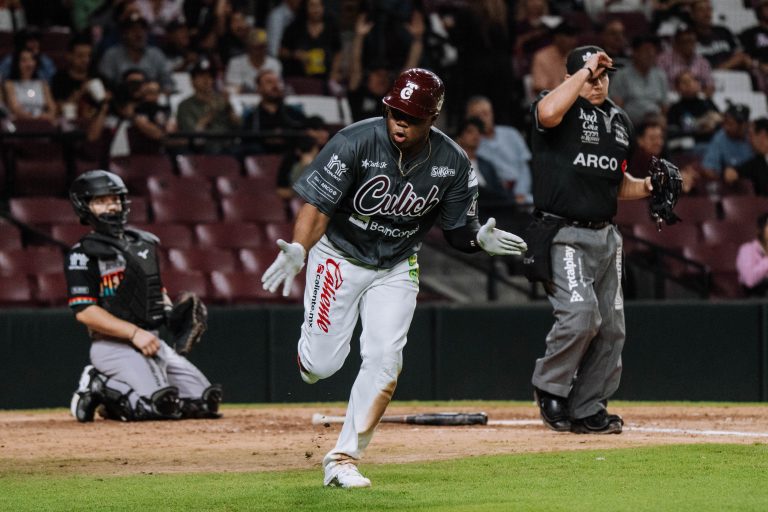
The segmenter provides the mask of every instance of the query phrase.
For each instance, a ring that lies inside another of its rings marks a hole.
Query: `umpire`
[[[625,324],[621,283],[622,261],[622,238],[612,219],[616,212],[618,199],[636,199],[647,197],[652,189],[650,179],[640,180],[627,173],[627,163],[633,148],[633,127],[626,113],[607,98],[610,72],[615,71],[612,60],[600,47],[584,46],[572,50],[567,57],[565,80],[553,90],[542,92],[533,105],[534,124],[531,135],[533,176],[534,218],[528,233],[529,248],[523,264],[530,280],[543,282],[557,319],[546,338],[546,352],[536,363],[532,380],[535,398],[545,425],[554,430],[597,434],[622,433],[622,417],[607,412],[607,400],[618,388],[621,372],[621,353],[625,338]]]

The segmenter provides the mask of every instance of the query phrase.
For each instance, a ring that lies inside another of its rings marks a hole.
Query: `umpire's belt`
[[[583,221],[570,219],[547,212],[544,212],[540,210],[534,210],[534,216],[541,219],[546,218],[555,219],[567,225],[575,227],[597,230],[599,230],[611,224],[611,221]]]

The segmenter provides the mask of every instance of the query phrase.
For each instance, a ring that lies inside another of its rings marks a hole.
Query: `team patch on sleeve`
[[[341,190],[329,182],[316,171],[313,171],[306,179],[308,184],[318,191],[322,196],[336,204],[341,197]]]
[[[73,252],[69,255],[68,270],[87,270],[87,265],[89,260],[87,255],[83,253],[77,252]]]

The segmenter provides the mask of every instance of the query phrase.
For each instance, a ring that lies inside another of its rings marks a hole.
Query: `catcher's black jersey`
[[[535,121],[531,135],[534,206],[538,209],[574,220],[587,221],[609,221],[616,213],[619,187],[627,170],[629,156],[634,148],[634,130],[627,114],[610,100],[606,100],[601,106],[594,106],[586,99],[579,97],[567,112],[560,124],[552,128],[545,128],[539,125],[536,109],[538,103],[549,91],[543,91],[532,106]]]
[[[476,219],[477,180],[465,152],[438,129],[432,127],[427,147],[406,165],[399,167],[400,153],[388,137],[385,120],[380,117],[358,122],[343,129],[330,140],[294,186],[299,195],[331,218],[325,235],[337,248],[354,260],[378,268],[390,268],[419,250],[422,238],[438,219],[444,231],[459,228]]]

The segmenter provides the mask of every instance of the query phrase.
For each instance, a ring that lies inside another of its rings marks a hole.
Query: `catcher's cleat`
[[[371,486],[370,480],[362,475],[359,471],[356,465],[349,463],[342,464],[333,462],[329,464],[325,467],[325,472],[324,485],[330,487],[353,488],[362,488]]]
[[[93,377],[98,371],[91,365],[87,365],[82,372],[79,383],[78,388],[73,395],[70,406],[70,413],[80,422],[93,422],[96,409],[101,402],[99,396],[92,391],[92,385]]]
[[[591,416],[581,419],[571,421],[571,432],[579,434],[621,434],[624,422],[620,415],[610,414],[605,410],[601,411]]]
[[[537,388],[534,388],[534,398],[539,408],[542,421],[549,429],[559,432],[567,432],[571,430],[571,422],[569,417],[567,399],[559,396],[553,395]]]

